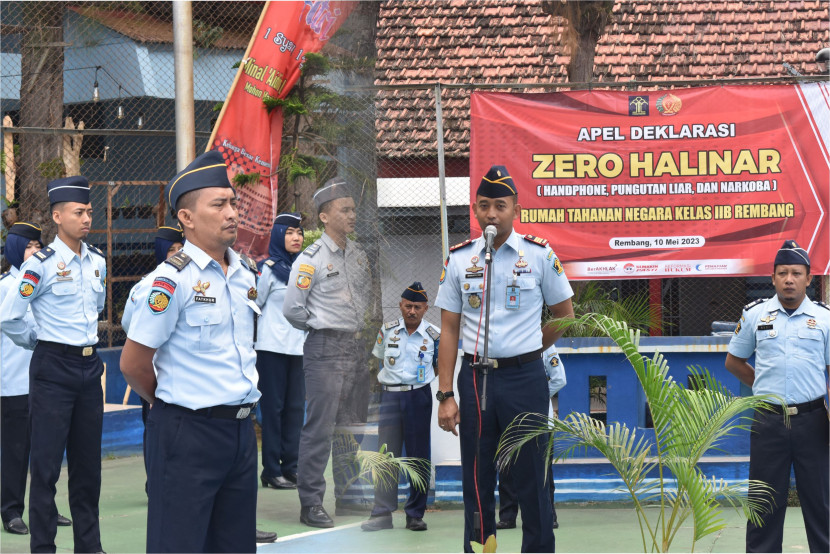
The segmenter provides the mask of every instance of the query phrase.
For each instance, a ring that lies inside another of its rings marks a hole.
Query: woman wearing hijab
[[[24,535],[30,531],[22,518],[23,514],[30,448],[30,435],[28,418],[29,368],[33,348],[37,340],[35,321],[30,309],[25,318],[30,332],[26,343],[18,345],[5,335],[0,338],[2,357],[0,364],[0,411],[3,415],[0,430],[0,511],[4,528],[7,532]],[[0,303],[7,295],[17,293],[14,289],[20,266],[33,254],[43,248],[40,225],[28,222],[17,222],[9,229],[5,245],[5,257],[11,265],[10,270],[0,277]],[[59,515],[57,524],[63,526],[71,525],[71,520]]]
[[[265,260],[257,287],[257,303],[262,310],[255,347],[257,355],[258,386],[262,394],[260,405],[262,420],[262,486],[278,489],[296,489],[300,430],[303,422],[305,394],[302,356],[305,332],[294,328],[285,318],[282,310],[289,276],[292,264],[302,249],[303,237],[300,214],[284,212],[277,217],[272,228],[269,249],[269,258]]]

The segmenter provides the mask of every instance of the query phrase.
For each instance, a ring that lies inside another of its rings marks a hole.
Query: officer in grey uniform
[[[763,526],[747,523],[746,552],[781,552],[791,470],[795,472],[796,486],[811,552],[830,552],[830,510],[827,505],[830,492],[830,454],[828,415],[824,397],[827,385],[827,373],[830,368],[830,308],[807,297],[806,290],[812,280],[808,253],[793,240],[786,240],[775,256],[772,278],[776,297],[754,302],[746,306],[728,348],[725,367],[756,394],[779,395],[786,405],[775,405],[773,412],[755,410],[750,439],[750,458],[749,479],[762,481],[774,489],[772,511],[762,514]],[[755,367],[746,361],[755,353]],[[750,484],[749,497],[755,493]],[[789,421],[784,419],[784,411],[789,415]]]
[[[314,194],[314,201],[325,230],[321,238],[304,250],[293,263],[283,305],[283,315],[295,327],[309,332],[302,352],[307,402],[306,421],[300,434],[298,480],[297,486],[301,505],[300,521],[312,527],[331,527],[335,524],[322,505],[326,486],[324,475],[336,432],[348,437],[348,429],[358,428],[366,422],[368,404],[369,374],[364,345],[361,336],[371,291],[371,279],[367,256],[347,235],[355,230],[355,202],[345,181],[336,178],[329,181]],[[344,494],[343,473],[338,467],[340,457],[335,450],[335,497]]]
[[[121,358],[121,370],[132,389],[152,405],[148,419],[148,491],[147,552],[255,552],[257,442],[250,414],[259,398],[254,347],[256,319],[260,311],[256,303],[256,262],[230,249],[237,237],[238,214],[235,192],[228,179],[221,153],[210,151],[196,158],[169,183],[164,193],[185,233],[185,247],[147,276],[147,293],[136,307]]]
[[[420,282],[415,282],[403,291],[399,305],[402,317],[385,324],[379,332],[372,354],[381,361],[378,378],[383,390],[379,412],[378,445],[384,445],[396,457],[400,457],[405,446],[407,456],[424,461],[422,477],[428,484],[430,475],[429,466],[430,454],[432,399],[430,384],[434,379],[440,335],[440,330],[422,319],[428,308],[428,297]],[[393,484],[375,483],[375,503],[370,519],[361,525],[364,532],[393,528],[391,512],[397,510],[398,486],[396,477]],[[410,480],[410,492],[405,507],[407,529],[415,531],[427,531],[427,525],[423,518],[427,502],[427,491],[416,489]]]
[[[32,332],[26,318],[30,306],[38,327],[37,341],[30,364],[29,405],[31,431],[29,523],[31,530],[31,552],[54,552],[58,515],[54,500],[64,452],[67,456],[69,501],[73,520],[74,549],[79,552],[96,552],[101,550],[98,507],[101,481],[101,444],[103,417],[103,393],[100,379],[105,369],[96,349],[98,338],[98,316],[105,303],[106,266],[104,254],[98,249],[83,242],[89,232],[92,218],[88,181],[82,176],[57,179],[47,185],[53,220],[58,230],[55,240],[23,263],[15,283],[15,293],[6,297],[0,309],[0,324],[4,333],[18,344],[24,344]]]
[[[496,226],[492,258],[492,292],[485,291],[485,238],[469,240],[452,248],[441,277],[436,306],[442,310],[442,338],[438,364],[439,390],[437,394],[439,427],[457,435],[456,426],[460,424],[462,483],[465,510],[464,551],[472,552],[470,541],[482,543],[496,532],[494,491],[496,487],[495,455],[500,435],[518,414],[526,412],[547,413],[549,404],[547,381],[541,355],[562,334],[564,330],[541,326],[542,307],[546,304],[555,318],[573,316],[572,291],[559,260],[545,239],[516,233],[512,222],[520,215],[517,190],[505,166],[493,166],[482,179],[475,198],[474,213],[481,228]],[[544,484],[549,468],[539,444],[524,446],[510,470],[518,478],[514,479],[523,521],[522,552],[554,552],[552,507]],[[490,294],[491,310],[488,354],[495,367],[487,372],[478,364],[484,353],[484,333],[478,333],[486,300],[485,294]],[[459,337],[465,354],[457,377],[460,403],[456,402],[452,381]],[[485,409],[480,409],[479,396],[486,383],[490,392]]]

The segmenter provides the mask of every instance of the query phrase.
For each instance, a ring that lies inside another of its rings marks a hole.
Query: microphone
[[[485,248],[486,252],[491,252],[493,247],[494,240],[496,236],[497,232],[497,228],[493,225],[489,225],[484,229],[485,244]]]

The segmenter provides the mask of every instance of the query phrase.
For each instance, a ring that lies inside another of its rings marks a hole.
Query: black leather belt
[[[85,357],[92,356],[96,350],[96,346],[72,346],[54,342],[38,340],[37,345],[52,350],[57,350],[63,352]]]
[[[519,356],[504,358],[490,358],[494,363],[494,369],[501,367],[503,368],[516,366],[520,364],[526,363],[541,359],[542,348]],[[464,353],[464,359],[472,363],[474,360],[474,356],[468,353]],[[479,360],[483,359],[483,356],[478,356]]]
[[[772,413],[782,414],[785,412],[791,416],[809,412],[821,408],[825,408],[824,399],[822,398],[818,398],[807,402],[786,406],[786,411],[782,405],[772,405]]]
[[[175,404],[167,403],[157,398],[156,402],[162,405],[184,411],[191,414],[209,418],[240,420],[248,418],[253,411],[255,410],[257,403],[252,403],[237,405],[221,405],[197,409],[191,409],[181,406]]]
[[[416,390],[428,385],[430,383],[420,383],[413,385],[382,385],[383,391],[402,392]]]

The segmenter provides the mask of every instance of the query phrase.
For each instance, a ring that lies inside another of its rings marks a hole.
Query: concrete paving
[[[425,533],[405,530],[405,516],[399,511],[394,516],[395,529],[369,533],[359,529],[364,516],[355,515],[335,517],[336,527],[328,530],[310,529],[299,522],[299,502],[296,492],[259,488],[257,528],[279,532],[278,543],[259,546],[259,553],[439,552],[460,552],[462,545],[463,514],[459,506],[443,506],[439,509],[430,509],[424,517],[430,528]],[[141,456],[102,460],[101,530],[104,549],[111,554],[145,552],[146,516],[147,501],[144,492],[144,470]],[[587,505],[561,503],[556,506],[561,527],[556,532],[557,552],[642,552],[642,542],[635,512],[631,507],[610,503]],[[700,541],[694,547],[694,552],[744,552],[745,520],[733,510],[724,510],[727,528]],[[800,509],[791,507],[787,512],[784,545],[784,552],[809,552]],[[2,532],[0,536],[0,552],[29,552],[29,536],[17,536]],[[521,528],[499,532],[498,552],[519,552],[521,543]],[[65,467],[58,485],[57,503],[60,513],[70,517],[67,498]],[[691,528],[680,530],[671,550],[675,552],[688,552],[691,548]],[[57,542],[58,552],[71,552],[73,545],[71,528],[58,528]],[[333,485],[329,474],[329,492],[326,499],[326,509],[334,515]]]

